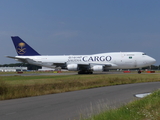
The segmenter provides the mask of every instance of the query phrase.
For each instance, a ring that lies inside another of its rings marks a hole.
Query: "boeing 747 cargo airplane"
[[[41,55],[37,52],[19,37],[17,36],[13,36],[15,37],[11,37],[18,55],[19,56],[11,57],[13,56],[8,56],[6,57],[11,58],[19,61],[22,62],[31,64],[41,66],[52,68],[59,68],[66,69],[70,71],[78,71],[79,74],[85,73],[87,74],[91,74],[95,71],[106,71],[112,69],[125,69],[140,68],[144,67],[149,66],[155,63],[156,61],[155,59],[149,56],[142,52],[113,52],[96,54],[88,55],[63,55],[53,56]]]

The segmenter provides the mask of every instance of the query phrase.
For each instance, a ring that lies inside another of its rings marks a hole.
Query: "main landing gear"
[[[93,74],[93,71],[79,71],[78,74]]]
[[[138,74],[141,74],[141,70],[138,70]]]

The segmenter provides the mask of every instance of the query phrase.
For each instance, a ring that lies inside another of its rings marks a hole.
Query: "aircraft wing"
[[[60,67],[62,69],[66,69],[66,63],[54,63],[51,65],[57,67],[55,68]]]
[[[27,58],[19,58],[10,56],[6,56],[6,57],[14,59],[19,61],[22,62],[28,63],[27,59],[29,58],[25,59]]]
[[[6,57],[14,59],[21,62],[26,63],[37,65],[40,65],[41,67],[42,63],[41,61],[36,61],[32,59],[28,58],[22,58],[9,56],[6,56]]]
[[[32,59],[28,58],[23,58],[8,56],[5,57],[11,58],[24,63],[35,64],[33,65],[43,66],[51,68],[62,67],[60,68],[65,69],[66,67],[66,63],[49,63],[40,61],[36,61]]]

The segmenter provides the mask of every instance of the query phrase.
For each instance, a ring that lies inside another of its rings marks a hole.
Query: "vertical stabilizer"
[[[41,55],[37,52],[25,42],[19,37],[17,36],[13,36],[11,37],[15,47],[16,51],[19,56],[30,56]]]

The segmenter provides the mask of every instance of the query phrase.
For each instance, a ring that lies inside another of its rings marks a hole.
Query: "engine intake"
[[[104,71],[103,66],[101,65],[96,65],[92,67],[93,71],[101,72]]]
[[[68,66],[67,64],[67,69],[70,71],[77,71],[78,69],[78,65],[76,64],[69,64]]]

